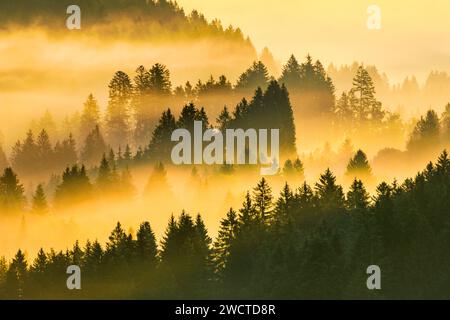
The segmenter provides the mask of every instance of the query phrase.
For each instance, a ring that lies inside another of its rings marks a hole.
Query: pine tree
[[[145,153],[147,157],[153,161],[159,161],[164,162],[170,159],[173,144],[171,141],[171,136],[173,132],[176,128],[176,123],[175,118],[172,114],[170,109],[166,110],[168,111],[163,112],[158,124],[153,132],[151,141]]]
[[[70,263],[76,265],[80,266],[83,265],[84,261],[84,257],[85,255],[79,244],[78,240],[77,240],[74,245],[72,249],[69,253],[69,255]]]
[[[1,144],[0,142],[0,170],[3,171],[7,166],[8,168],[9,163],[7,157]]]
[[[64,139],[62,143],[56,142],[54,149],[54,157],[55,162],[53,168],[60,170],[67,166],[70,166],[76,164],[78,160],[76,145],[75,139],[74,139],[72,134],[69,134],[68,138]]]
[[[97,101],[91,93],[84,104],[83,111],[81,115],[80,126],[80,137],[83,141],[87,136],[90,133],[98,126],[100,126],[100,112],[99,107]]]
[[[105,155],[103,155],[98,172],[96,183],[101,192],[107,193],[112,191],[111,189],[113,188],[116,181],[111,168],[109,162],[106,158]]]
[[[106,144],[98,126],[96,126],[89,134],[86,138],[85,143],[83,149],[81,153],[81,158],[84,163],[89,164],[94,164],[98,163],[101,159],[103,154],[105,154],[107,150]]]
[[[260,61],[254,62],[252,66],[243,73],[239,78],[236,85],[236,89],[241,90],[254,90],[259,87],[265,89],[269,82],[269,76],[268,71],[265,65]]]
[[[273,216],[272,217],[273,211],[273,198],[271,189],[267,182],[266,178],[262,178],[257,185],[253,190],[253,194],[252,201],[254,203],[255,209],[258,214],[259,218],[264,223],[268,225],[272,222]]]
[[[163,164],[159,163],[155,165],[151,175],[145,188],[145,196],[150,200],[155,200],[160,199],[163,197],[171,198],[172,193],[167,178],[167,173]]]
[[[84,264],[87,271],[94,275],[96,275],[102,270],[102,266],[104,254],[103,250],[99,242],[97,240],[90,244],[90,242],[87,243],[85,249],[85,256],[84,260],[85,260]]]
[[[78,165],[74,165],[65,169],[62,176],[62,181],[57,187],[55,193],[55,201],[57,205],[61,205],[78,204],[88,199],[92,196],[92,185],[86,173],[84,165],[80,167]]]
[[[283,66],[282,73],[281,78],[280,76],[279,82],[285,84],[287,88],[293,90],[297,88],[301,83],[302,74],[301,67],[294,55],[291,55],[287,63]]]
[[[26,135],[26,139],[22,142],[18,141],[13,148],[11,162],[14,168],[20,172],[24,174],[33,174],[35,171],[35,164],[39,162],[37,147],[34,137],[33,133],[30,129]]]
[[[198,274],[198,278],[200,290],[204,289],[203,284],[210,280],[212,276],[211,272],[213,267],[212,262],[212,248],[211,250],[212,239],[209,237],[207,229],[199,213],[195,220],[195,235],[193,240],[194,244],[194,253],[196,257],[196,273]]]
[[[335,209],[340,209],[344,207],[344,196],[343,192],[342,187],[336,184],[336,178],[328,168],[324,174],[320,175],[319,182],[316,183],[315,188],[317,197],[321,206],[324,210]]]
[[[51,168],[52,163],[54,154],[53,155],[53,150],[51,145],[49,136],[45,130],[44,128],[38,135],[36,143],[37,153],[36,155],[38,159],[37,166],[39,170],[45,171]]]
[[[149,71],[148,82],[149,80],[149,87],[151,92],[157,94],[167,95],[171,93],[170,73],[166,66],[158,63],[155,63]]]
[[[257,220],[257,213],[254,206],[252,202],[251,196],[249,192],[247,192],[245,197],[245,201],[243,202],[242,207],[239,211],[239,223],[245,228],[250,225]]]
[[[353,158],[351,158],[347,166],[347,168],[346,175],[352,178],[357,177],[364,179],[370,178],[372,174],[371,168],[366,155],[363,151],[359,149],[356,153]]]
[[[293,216],[294,196],[287,182],[283,188],[278,199],[277,199],[274,211],[275,218],[275,222],[279,224],[285,224],[291,221]]]
[[[6,284],[7,292],[11,295],[10,298],[15,299],[23,299],[25,294],[24,291],[28,275],[27,272],[28,265],[25,256],[21,250],[19,249],[16,254],[9,267],[6,276]]]
[[[215,267],[216,274],[220,277],[221,272],[225,269],[230,252],[231,246],[237,234],[239,226],[238,218],[236,213],[231,207],[225,218],[221,220],[219,229],[217,237],[214,243],[214,252],[213,259]]]
[[[49,209],[47,200],[44,191],[42,184],[39,184],[36,189],[34,196],[33,194],[32,204],[32,208],[33,212],[40,214],[46,213]]]
[[[293,164],[294,169],[300,180],[303,180],[304,178],[304,166],[302,162],[299,158],[296,158],[296,159]]]
[[[369,195],[366,190],[364,186],[362,181],[360,180],[355,179],[350,187],[350,189],[348,193],[347,194],[347,207],[352,210],[363,210],[368,208],[369,204]]]
[[[336,115],[340,125],[344,126],[352,123],[353,120],[355,115],[354,116],[354,111],[351,104],[351,101],[354,101],[353,97],[354,93],[348,94],[344,91],[341,95],[336,104],[335,115]]]
[[[158,255],[156,240],[153,230],[152,230],[149,222],[145,222],[141,224],[137,233],[136,246],[137,254],[140,261],[151,267],[156,267],[157,259],[157,253]]]
[[[228,127],[229,124],[232,120],[232,118],[229,112],[228,113],[228,109],[225,105],[224,107],[219,115],[220,116],[216,119],[217,127],[221,132],[225,132],[225,131]]]
[[[381,107],[381,103],[376,100],[375,94],[375,90],[374,85],[372,79],[367,71],[363,66],[359,66],[356,74],[353,80],[353,86],[351,90],[352,98],[350,102],[357,120],[361,122],[364,121],[369,120],[375,123],[380,123],[384,116],[384,112]]]
[[[106,245],[106,250],[105,254],[108,261],[114,265],[117,265],[126,261],[127,256],[132,253],[127,251],[128,245],[128,238],[119,221],[109,236],[109,241]]]
[[[434,110],[428,110],[425,118],[423,117],[418,121],[408,141],[407,146],[408,151],[414,152],[417,155],[424,155],[434,151],[439,147],[440,137],[440,127],[439,120],[438,116]]]

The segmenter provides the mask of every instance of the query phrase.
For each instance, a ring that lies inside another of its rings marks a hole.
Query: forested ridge
[[[88,31],[90,35],[99,35],[104,38],[130,37],[136,39],[149,39],[156,40],[168,36],[179,39],[205,38],[209,37],[237,43],[241,45],[242,53],[254,53],[254,49],[249,39],[244,37],[240,29],[232,26],[223,27],[220,21],[216,19],[210,22],[206,20],[205,16],[195,10],[188,14],[174,1],[160,0],[83,0],[65,1],[42,0],[36,1],[19,0],[15,1],[1,1],[0,6],[0,18],[2,22],[0,28],[19,27],[40,27],[54,34],[66,34],[67,7],[76,5],[81,9],[82,19],[82,29]]]
[[[314,185],[291,186],[287,184],[277,197],[263,177],[254,188],[247,193],[240,208],[230,208],[222,220],[218,236],[213,240],[209,235],[201,216],[192,216],[184,211],[177,217],[172,216],[162,239],[156,239],[149,222],[143,222],[135,234],[127,233],[119,222],[111,233],[107,244],[101,244],[97,241],[77,242],[67,251],[40,251],[34,261],[28,261],[23,251],[19,250],[12,261],[0,260],[0,298],[176,298],[183,299],[212,298],[335,299],[352,298],[375,299],[432,298],[450,298],[450,264],[447,251],[450,244],[449,192],[450,188],[450,162],[447,152],[443,151],[435,163],[431,163],[415,177],[400,183],[380,183],[373,197],[369,195],[361,181],[355,179],[346,195],[330,170],[323,173]],[[82,268],[82,290],[69,291],[66,287],[66,267],[74,263]],[[382,273],[382,290],[366,290],[366,268],[371,265],[379,265]]]

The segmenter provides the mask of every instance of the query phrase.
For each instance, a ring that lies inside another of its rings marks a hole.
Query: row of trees
[[[264,93],[260,87],[256,91],[250,103],[244,98],[236,107],[231,114],[226,106],[216,120],[217,124],[216,128],[220,130],[224,133],[226,129],[278,129],[280,130],[280,145],[281,157],[285,158],[296,154],[295,133],[295,127],[292,108],[286,87],[280,85],[275,81],[271,81]],[[189,130],[193,138],[194,121],[202,121],[204,129],[211,127],[207,116],[205,110],[196,108],[194,104],[190,103],[183,108],[177,121],[169,108],[163,113],[153,133],[151,141],[148,147],[144,152],[150,160],[168,161],[173,144],[171,137],[173,131],[178,128],[183,128]]]
[[[234,86],[223,74],[216,80],[212,77],[205,83],[199,80],[194,86],[189,81],[183,86],[172,88],[169,70],[163,64],[157,63],[148,69],[143,66],[138,67],[133,77],[121,71],[116,72],[108,85],[109,91],[109,99],[105,116],[101,115],[99,106],[95,98],[92,94],[88,96],[81,114],[67,119],[65,125],[67,130],[73,134],[78,143],[83,142],[87,135],[97,126],[104,127],[108,143],[115,148],[129,144],[136,147],[147,145],[157,121],[160,108],[184,102],[197,102],[201,104],[216,105],[218,101],[208,100],[208,96],[217,96],[223,107],[224,101],[231,102],[246,97],[251,96],[258,87],[264,92],[274,79],[269,74],[267,68],[262,62],[258,61],[245,71]],[[334,88],[331,80],[327,75],[320,61],[313,62],[311,57],[307,56],[306,61],[300,65],[293,55],[284,67],[282,76],[278,80],[280,86],[284,83],[294,97],[296,106],[305,114],[332,114],[334,109]],[[51,134],[55,132],[54,123],[47,122],[45,127],[39,126],[39,130],[44,129]]]
[[[20,249],[12,261],[0,260],[0,296],[10,298],[233,298],[311,299],[368,298],[450,298],[448,247],[450,243],[449,232],[450,219],[448,215],[450,182],[450,161],[445,150],[435,164],[431,163],[413,179],[407,179],[402,185],[381,183],[372,198],[366,191],[362,182],[355,179],[346,196],[329,169],[323,173],[313,188],[305,183],[293,191],[287,183],[276,199],[265,179],[261,179],[251,193],[247,192],[241,208],[237,211],[231,208],[221,222],[217,237],[212,240],[200,215],[194,218],[183,211],[178,218],[172,216],[159,246],[149,223],[143,222],[135,235],[124,231],[120,223],[116,225],[105,246],[90,241],[82,248],[77,241],[72,249],[62,252],[40,250],[34,262],[28,264],[24,254]],[[82,268],[82,291],[70,291],[66,289],[66,267],[73,263]],[[382,290],[369,291],[366,286],[366,267],[374,264],[380,266],[382,274]]]

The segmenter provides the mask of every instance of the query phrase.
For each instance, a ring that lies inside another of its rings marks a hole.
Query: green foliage
[[[366,155],[363,151],[359,149],[356,153],[350,160],[347,166],[347,168],[346,175],[351,177],[352,178],[358,177],[361,178],[367,178],[371,176],[372,172],[371,173],[371,168]]]
[[[57,187],[55,193],[55,204],[60,206],[63,205],[71,205],[81,203],[89,199],[92,195],[92,185],[86,173],[84,165],[80,167],[77,165],[75,165],[70,168],[68,166],[63,173],[62,178],[62,182]]]
[[[426,115],[425,118],[423,117],[418,121],[413,131],[407,144],[407,149],[412,152],[420,154],[424,154],[429,153],[426,151],[434,150],[439,147],[440,135],[440,125],[438,116],[435,111],[429,110]]]

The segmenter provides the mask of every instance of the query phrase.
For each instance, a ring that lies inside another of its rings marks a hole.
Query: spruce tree
[[[14,258],[9,266],[6,276],[6,286],[9,297],[13,299],[21,299],[25,298],[25,292],[24,292],[28,276],[28,271],[27,273],[28,265],[24,253],[19,249],[16,254]]]
[[[169,161],[173,144],[171,141],[171,136],[174,130],[177,128],[175,118],[172,113],[170,109],[163,112],[158,124],[153,132],[151,141],[146,151],[146,157],[153,161],[160,161],[162,162]]]
[[[230,254],[230,249],[233,242],[237,234],[239,226],[238,219],[236,212],[231,208],[227,213],[226,217],[221,220],[219,229],[217,237],[214,243],[213,255],[213,259],[215,267],[215,271],[218,277],[221,277],[221,274],[225,268],[228,258]]]
[[[257,185],[253,190],[253,194],[252,201],[254,205],[256,211],[258,215],[262,222],[268,225],[272,222],[273,218],[273,198],[271,189],[267,182],[266,178],[262,178]]]
[[[3,174],[0,178],[0,208],[2,208],[4,212],[11,212],[18,211],[22,210],[25,204],[24,187],[20,182],[17,176],[12,169],[9,167],[5,169]]]
[[[97,101],[91,93],[84,104],[83,111],[81,115],[80,128],[80,136],[83,141],[90,132],[100,125],[100,112],[99,107]]]
[[[366,190],[364,186],[362,181],[360,180],[355,179],[350,187],[350,189],[348,193],[347,194],[347,207],[352,210],[363,210],[368,208],[369,204],[369,195]]]
[[[32,208],[33,212],[40,214],[42,214],[48,212],[49,208],[48,204],[42,184],[39,184],[37,187],[32,200]]]
[[[366,155],[360,148],[350,160],[347,166],[347,168],[346,175],[352,178],[357,177],[361,179],[366,179],[371,177],[372,173],[372,171]]]
[[[265,89],[269,82],[269,76],[268,71],[265,65],[260,61],[254,62],[250,68],[246,70],[243,74],[241,74],[238,80],[236,85],[236,89],[241,90],[254,90],[259,87]]]
[[[317,196],[319,203],[324,210],[329,210],[340,209],[344,207],[344,196],[343,192],[342,187],[336,184],[336,178],[328,168],[320,177],[318,182],[315,185],[316,196]]]
[[[99,163],[97,162],[102,159],[102,155],[106,153],[107,149],[107,146],[105,142],[102,134],[101,134],[99,126],[96,126],[89,134],[86,138],[83,149],[81,152],[81,160],[85,163],[90,165]]]
[[[158,250],[157,251],[157,247],[155,235],[151,227],[149,222],[145,222],[140,225],[137,234],[136,245],[137,255],[139,260],[147,266],[149,266],[153,268],[156,267]]]

